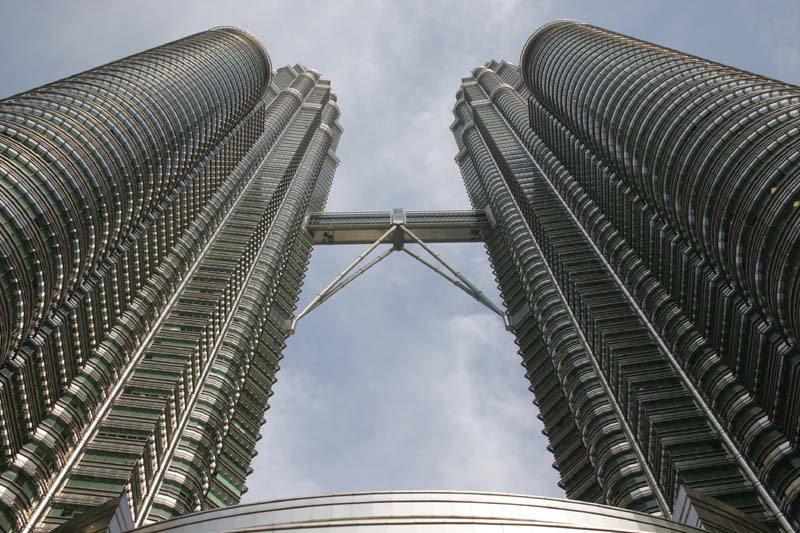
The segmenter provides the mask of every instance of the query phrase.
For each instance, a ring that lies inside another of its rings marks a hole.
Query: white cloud
[[[292,422],[298,407],[302,409],[302,402],[315,402],[314,393],[319,390],[314,376],[300,372],[293,373],[283,373],[281,382],[277,389],[282,394],[281,413],[273,417],[268,410],[267,414],[271,422],[262,428],[263,438],[270,440],[268,455],[255,456],[254,462],[259,466],[258,471],[248,478],[248,486],[250,493],[244,497],[253,500],[276,499],[287,496],[287,487],[292,495],[315,495],[323,492],[314,473],[305,469],[303,461],[297,461],[298,450],[314,451],[307,440],[308,434]]]
[[[298,474],[270,478],[253,476],[254,488],[247,497],[302,494],[306,486],[293,484],[292,478],[311,480],[324,492],[363,490],[416,489],[484,490],[562,495],[549,461],[540,461],[545,442],[513,341],[496,316],[483,311],[479,304],[405,256],[393,256],[303,320],[289,345],[264,433],[302,443],[295,447],[265,437],[255,470],[268,473],[279,466],[274,463],[291,464]],[[305,300],[330,279],[338,268],[358,252],[356,246],[315,250]],[[461,260],[483,252],[480,245],[448,245],[439,250],[490,296],[495,292],[477,272],[487,265]],[[296,376],[285,384],[282,376]]]
[[[492,314],[475,315],[458,315],[447,321],[446,338],[456,340],[446,350],[435,373],[442,383],[435,391],[438,401],[444,403],[451,397],[459,398],[458,402],[450,402],[448,411],[443,413],[439,421],[446,429],[447,434],[459,436],[449,442],[449,448],[441,450],[436,464],[445,487],[499,491],[525,491],[559,496],[560,491],[544,484],[535,483],[540,479],[553,480],[554,473],[548,464],[531,464],[531,430],[538,425],[530,401],[522,401],[520,393],[526,384],[515,354],[499,355],[496,348],[508,344],[507,334]]]

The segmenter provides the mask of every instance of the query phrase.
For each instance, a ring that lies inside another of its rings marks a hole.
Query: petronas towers
[[[460,148],[457,158],[475,208],[489,208],[498,222],[486,242],[564,486],[568,496],[669,516],[682,488],[702,492],[762,520],[794,523],[800,512],[800,455],[797,450],[797,419],[790,414],[800,405],[795,314],[800,307],[798,264],[800,229],[798,154],[798,89],[584,24],[558,21],[541,29],[529,40],[519,68],[502,62],[477,68],[458,93],[453,130]]]
[[[295,308],[313,245],[386,241],[398,252],[406,243],[483,241],[497,278],[508,328],[514,333],[565,492],[572,499],[648,513],[712,531],[795,530],[800,522],[800,88],[580,23],[561,20],[538,29],[525,46],[519,66],[491,60],[462,80],[454,108],[455,157],[474,209],[451,212],[322,213],[338,162],[339,111],[329,82],[303,65],[275,69],[258,39],[238,28],[215,28],[0,101],[0,530],[50,530],[116,499],[135,527],[240,502],[284,344],[302,315]],[[492,304],[453,268],[449,280],[491,308]]]
[[[337,162],[335,150],[341,132],[335,98],[326,79],[302,67],[284,67],[273,73],[269,57],[256,39],[238,29],[219,27],[7,99],[0,104],[2,191],[2,341],[4,356],[0,402],[3,451],[0,525],[5,529],[39,524],[46,529],[124,493],[136,523],[239,502],[284,341],[283,317],[291,316],[311,249],[311,240],[300,230],[306,210],[323,208]]]

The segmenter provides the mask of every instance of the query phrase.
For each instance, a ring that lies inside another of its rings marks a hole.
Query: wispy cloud
[[[366,332],[371,338],[353,339],[344,349],[358,348],[362,354],[356,363],[341,359],[341,349],[325,350],[312,360],[315,349],[308,347],[285,362],[287,380],[279,382],[265,433],[268,453],[258,456],[255,468],[269,476],[252,476],[250,497],[301,494],[313,487],[333,491],[436,488],[454,490],[484,490],[562,496],[549,461],[541,461],[542,439],[519,359],[500,321],[490,313],[454,314],[423,323],[417,319],[396,320],[405,312],[402,300],[395,311],[384,312],[385,325],[380,331]],[[338,309],[329,309],[317,322],[304,324],[308,336],[315,336],[317,324],[350,308],[351,302],[340,302]],[[355,333],[364,331],[357,315],[348,326]],[[297,339],[298,344],[325,345],[316,339]],[[365,283],[357,292],[375,291],[374,283]],[[434,304],[428,297],[416,301],[421,308]],[[412,299],[420,290],[413,289]]]

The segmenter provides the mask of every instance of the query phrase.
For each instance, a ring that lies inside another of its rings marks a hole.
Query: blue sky
[[[0,1],[0,33],[5,43],[0,58],[0,98],[213,26],[238,24],[260,37],[276,66],[300,62],[330,78],[339,98],[345,132],[338,153],[341,159],[328,205],[329,210],[464,208],[469,204],[453,159],[457,150],[449,130],[455,93],[463,76],[492,57],[516,62],[527,37],[541,25],[556,18],[574,18],[791,83],[800,84],[800,2],[764,1],[576,2],[501,0],[493,2],[457,1],[218,2]],[[394,255],[304,319],[289,341],[255,462],[247,500],[355,490],[414,489],[484,490],[562,496],[514,343],[495,316],[405,255]],[[315,249],[301,300],[303,306],[361,250],[358,246]],[[496,301],[500,300],[482,245],[442,245],[437,249]]]

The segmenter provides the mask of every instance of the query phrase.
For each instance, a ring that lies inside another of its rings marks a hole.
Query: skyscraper
[[[482,493],[362,493],[226,509],[145,528],[181,531],[212,523],[227,528],[266,524],[325,527],[507,525],[535,528],[622,527],[691,531],[632,511],[685,520],[713,531],[734,531],[749,518],[788,531],[800,526],[800,379],[797,344],[800,322],[800,89],[577,22],[559,21],[536,31],[523,51],[520,67],[496,60],[474,70],[458,90],[453,130],[459,150],[457,158],[474,210],[322,213],[338,161],[339,113],[329,82],[301,65],[275,70],[259,41],[239,28],[215,28],[0,101],[0,529],[49,530],[77,517],[84,523],[121,513],[136,526],[239,503],[286,337],[301,318],[395,250],[406,252],[500,315],[515,334],[565,490],[572,499],[622,508]],[[506,314],[436,253],[430,262],[405,245],[484,241],[506,305]],[[372,244],[299,314],[294,309],[313,245]],[[392,247],[356,271],[356,265],[383,243]]]
[[[540,28],[525,45],[519,67],[495,61],[473,70],[457,94],[453,130],[459,149],[457,159],[474,208],[488,208],[495,223],[486,235],[487,246],[561,478],[569,497],[670,516],[676,501],[699,495],[712,496],[770,525],[790,530],[800,524],[800,456],[798,452],[800,279],[800,88],[577,22],[559,21]]]
[[[311,248],[311,240],[300,228],[307,210],[322,210],[338,160],[334,153],[341,133],[335,96],[317,72],[298,66],[273,70],[267,53],[254,37],[237,28],[215,28],[0,101],[0,278],[3,297],[0,307],[0,437],[3,443],[0,482],[0,529],[51,527],[117,496],[126,495],[135,523],[239,502],[278,362]]]

